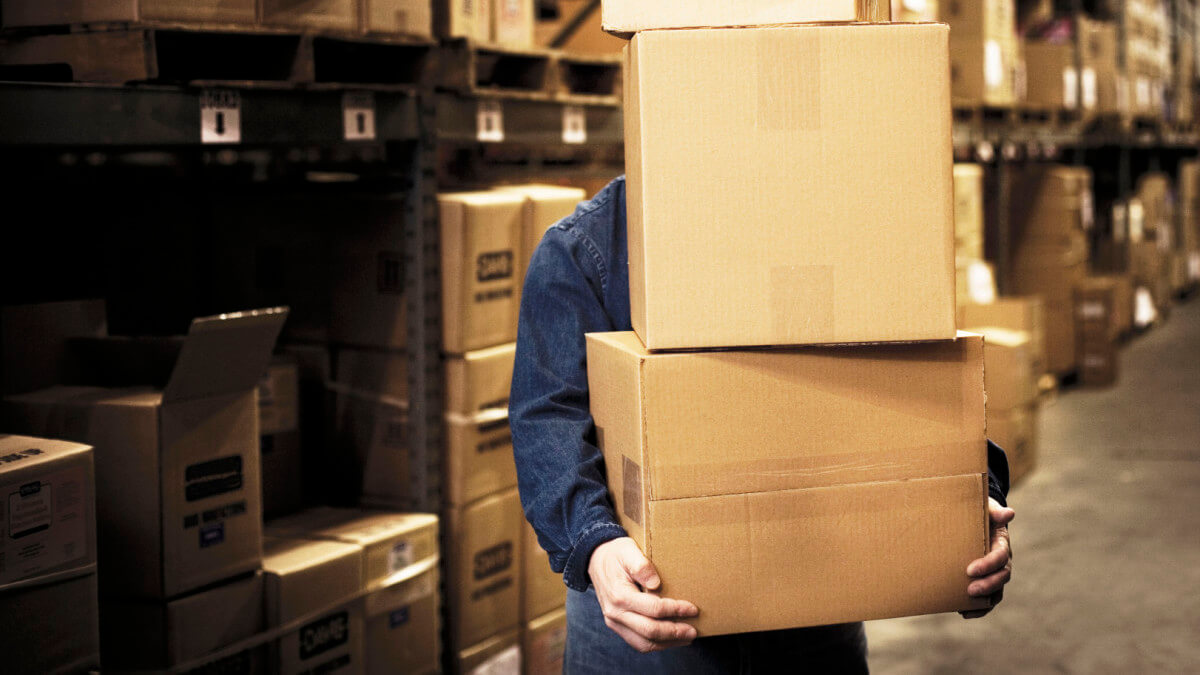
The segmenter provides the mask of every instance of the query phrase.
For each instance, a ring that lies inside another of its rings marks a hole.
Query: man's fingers
[[[622,562],[631,578],[647,590],[655,590],[661,586],[661,581],[652,563],[639,552],[634,551],[628,554],[623,558]]]
[[[698,609],[690,602],[659,597],[648,593],[631,593],[620,598],[618,602],[622,608],[647,617],[662,619],[673,618],[690,618],[698,615]]]
[[[1011,553],[1007,537],[1000,537],[993,541],[992,550],[985,556],[970,563],[967,569],[968,576],[977,578],[989,575],[1004,567],[1011,559]]]
[[[1002,506],[993,499],[989,499],[989,516],[992,526],[1006,525],[1012,521],[1015,517],[1015,511],[1011,508]]]
[[[696,629],[688,624],[652,619],[632,611],[626,611],[614,614],[613,619],[618,623],[630,629],[643,638],[656,643],[673,642],[690,642],[696,638]]]
[[[985,597],[990,596],[1002,590],[1004,585],[1011,579],[1011,567],[1005,566],[1004,568],[982,579],[979,579],[971,583],[968,587],[968,594],[974,597]]]
[[[692,639],[656,641],[649,639],[616,620],[606,618],[604,623],[634,649],[641,653],[648,653],[686,645],[691,643]]]

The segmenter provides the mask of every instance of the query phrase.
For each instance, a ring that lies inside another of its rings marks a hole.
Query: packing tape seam
[[[762,490],[663,498],[652,499],[651,502],[675,502],[716,498],[749,496],[789,492],[800,492],[820,490],[840,489],[853,486],[853,487],[940,480],[965,476],[977,476],[982,475],[986,485],[988,473],[986,469],[980,473],[975,472],[942,474],[893,479],[864,481],[797,488],[786,488],[774,490]]]
[[[93,562],[88,564],[44,575],[0,585],[0,593],[4,593],[53,584],[85,576],[96,572],[97,564]]]
[[[305,614],[277,627],[269,629],[208,654],[162,670],[117,670],[112,672],[133,675],[156,673],[184,673],[235,655],[247,650],[267,644],[319,619],[341,607],[359,600],[373,593],[411,580],[436,568],[440,561],[440,555],[435,554],[349,596]]]

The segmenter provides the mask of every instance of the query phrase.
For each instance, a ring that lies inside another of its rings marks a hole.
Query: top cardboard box
[[[256,0],[2,0],[3,22],[6,27],[72,24],[102,22],[133,22],[149,20],[201,21],[252,24],[256,21]]]
[[[676,28],[698,28],[824,22],[842,22],[872,19],[864,11],[860,13],[859,7],[868,4],[855,0],[774,0],[749,2],[721,0],[605,0],[602,4],[602,24],[605,31],[623,37],[645,30]],[[875,4],[887,6],[886,1]]]
[[[952,161],[947,26],[935,24],[797,26],[742,29],[649,31],[635,35],[627,50],[625,118],[630,287],[633,327],[649,350],[776,345],[952,339],[956,333]]]

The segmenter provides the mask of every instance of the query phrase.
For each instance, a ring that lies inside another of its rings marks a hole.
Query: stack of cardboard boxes
[[[965,609],[980,605],[966,596],[965,564],[987,551],[987,536],[982,339],[955,332],[948,29],[932,24],[824,24],[769,26],[729,3],[701,29],[680,2],[673,23],[638,24],[636,14],[611,22],[634,32],[627,53],[625,111],[629,256],[633,332],[588,335],[588,373],[592,412],[618,519],[658,568],[666,595],[696,602],[700,634],[716,634]],[[926,525],[897,536],[901,522]],[[830,343],[895,342],[834,348]]]
[[[1174,193],[1170,177],[1166,173],[1152,172],[1143,175],[1138,183],[1137,198],[1142,208],[1141,227],[1130,227],[1130,270],[1137,285],[1147,290],[1159,315],[1164,318],[1169,315],[1173,299],[1172,268],[1175,259],[1177,232]]]
[[[1020,53],[1016,29],[1016,14],[1013,0],[981,0],[974,2],[943,2],[938,4],[940,20],[951,25],[950,48],[951,83],[955,105],[970,107],[988,106],[997,107],[1011,107],[1019,100],[1017,79]]]
[[[1083,14],[1078,14],[1072,20],[1062,19],[1030,31],[1022,45],[1025,63],[1026,82],[1025,101],[1028,106],[1039,109],[1079,111],[1084,117],[1111,116],[1125,112],[1120,96],[1118,28],[1115,23],[1094,20]]]
[[[1178,214],[1179,220],[1181,248],[1184,261],[1186,288],[1190,289],[1200,282],[1200,160],[1185,160],[1180,163],[1179,168]]]
[[[434,17],[437,34],[441,37],[455,37],[468,38],[479,43],[504,45],[512,47],[527,48],[534,44],[534,30],[536,11],[534,0],[434,0]]]
[[[1081,384],[1103,386],[1115,384],[1118,374],[1118,345],[1120,317],[1118,307],[1123,295],[1118,288],[1119,282],[1112,277],[1092,277],[1078,284],[1076,288],[1075,313],[1077,328],[1078,377]]]
[[[960,307],[969,303],[990,303],[997,296],[993,265],[984,261],[984,168],[976,164],[955,164],[953,172],[954,194],[956,291],[956,305]]]
[[[1167,4],[1158,0],[1125,0],[1122,15],[1124,42],[1125,88],[1131,111],[1136,117],[1162,119],[1165,112],[1166,89],[1173,80],[1170,38],[1170,22],[1167,12]]]

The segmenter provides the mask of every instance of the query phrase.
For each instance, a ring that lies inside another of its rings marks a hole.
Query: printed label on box
[[[1082,99],[1083,107],[1088,110],[1096,108],[1098,104],[1097,81],[1096,71],[1092,67],[1083,68],[1082,75]]]
[[[87,555],[86,486],[84,468],[71,467],[34,481],[0,486],[3,501],[0,505],[0,537],[0,584],[31,577]]]
[[[1002,86],[1004,79],[1004,69],[1002,49],[999,43],[994,40],[989,40],[985,42],[984,55],[984,71],[985,87],[989,89],[994,89]]]
[[[1074,109],[1078,107],[1079,97],[1079,80],[1077,71],[1072,67],[1064,68],[1063,75],[1063,96],[1064,106],[1069,109]]]
[[[394,544],[389,552],[388,574],[390,575],[405,569],[413,564],[413,547],[406,541],[402,541]]]

